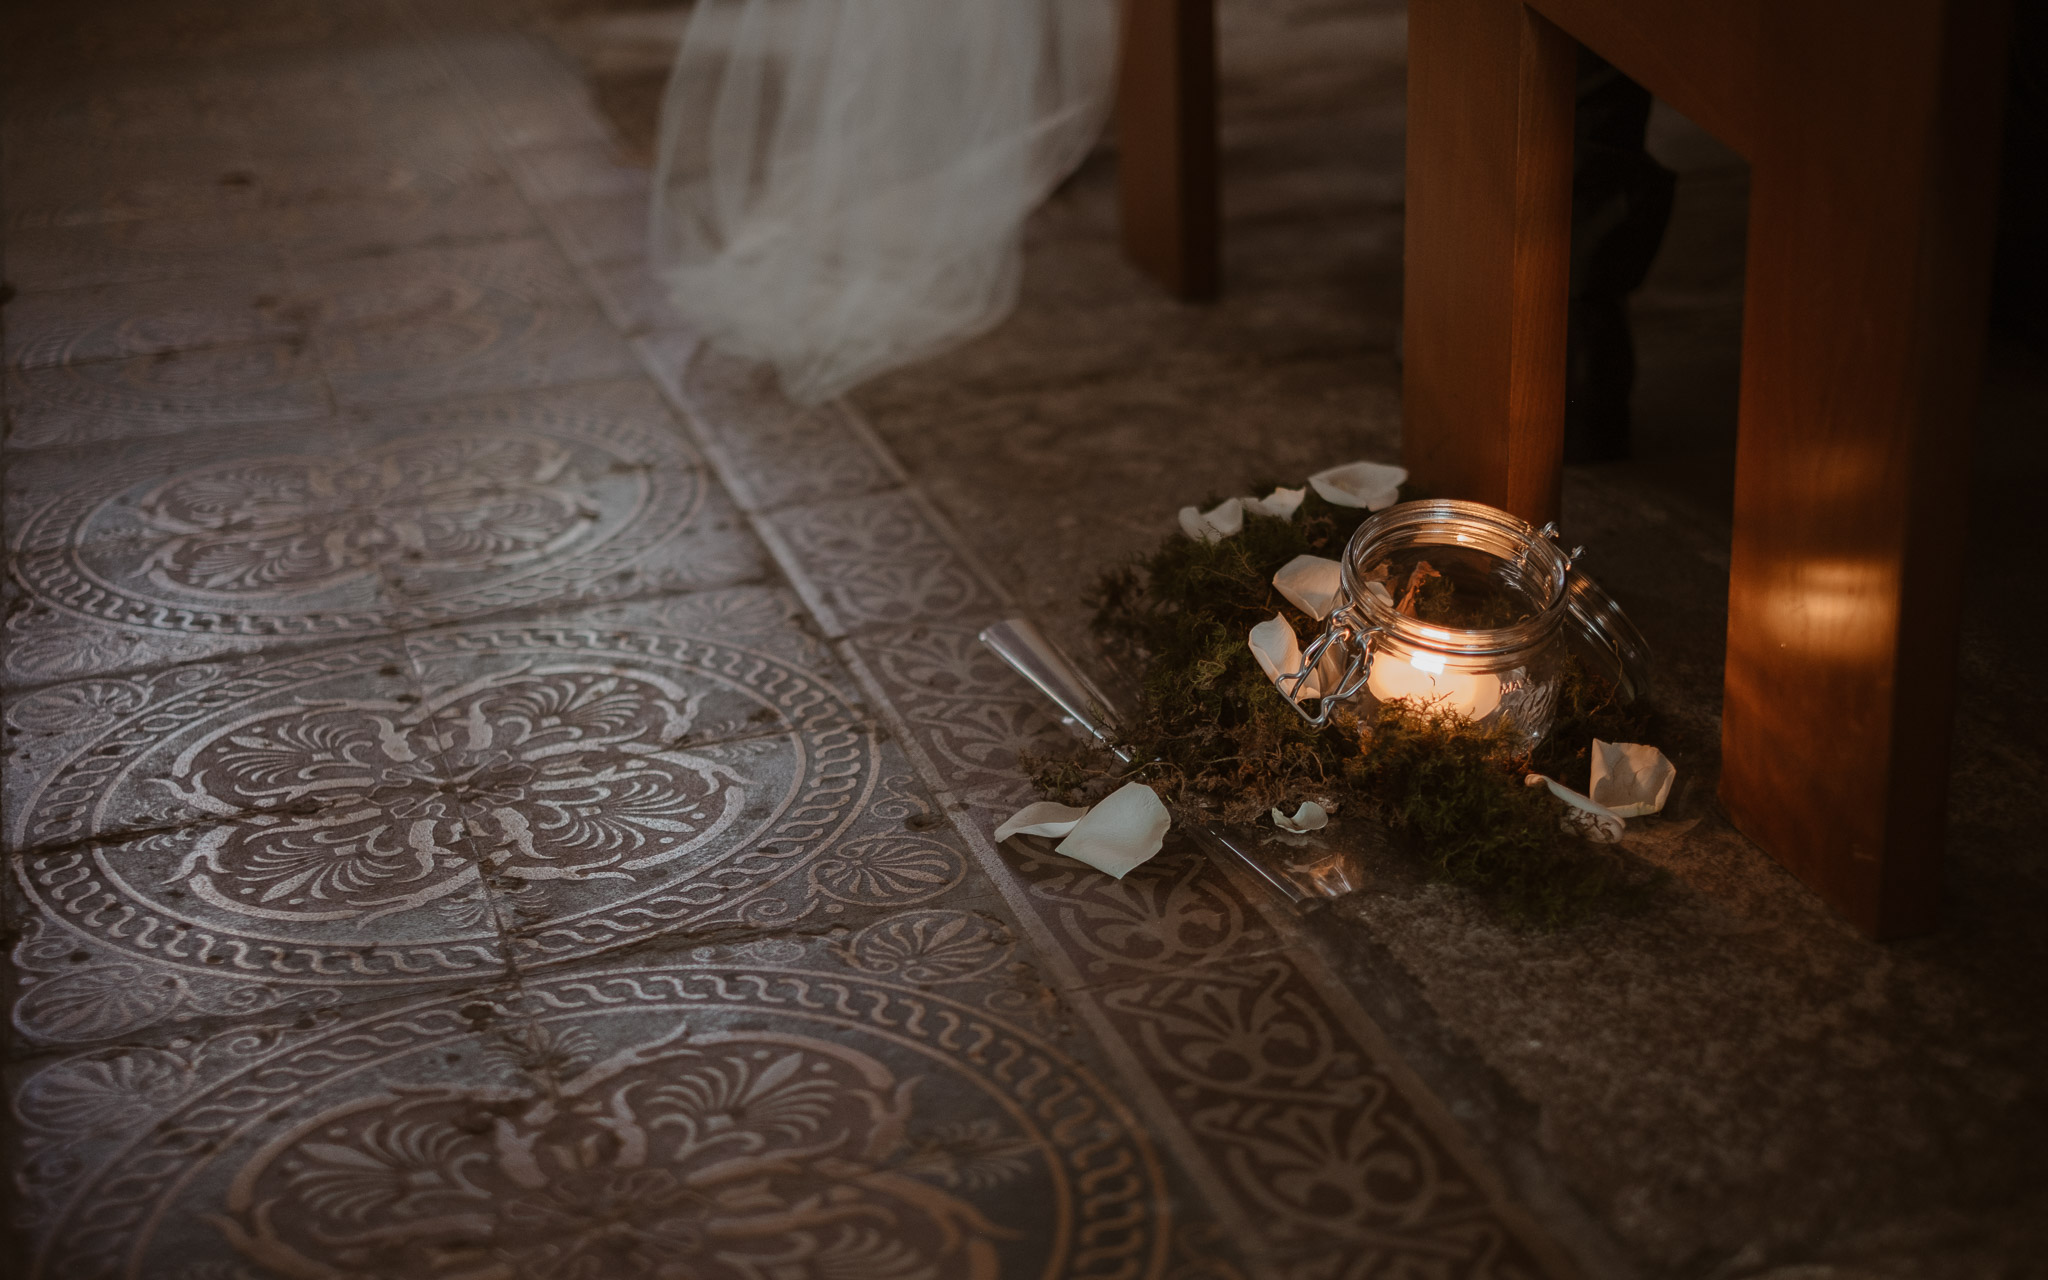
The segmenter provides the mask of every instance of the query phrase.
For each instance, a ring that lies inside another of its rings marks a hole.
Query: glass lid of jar
[[[1568,574],[1566,597],[1569,622],[1565,631],[1583,655],[1595,663],[1595,669],[1615,682],[1627,701],[1646,695],[1652,671],[1651,655],[1647,641],[1619,605],[1590,575],[1575,567]]]

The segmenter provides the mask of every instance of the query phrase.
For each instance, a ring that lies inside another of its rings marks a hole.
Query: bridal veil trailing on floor
[[[1024,217],[1082,160],[1101,130],[1113,90],[1117,24],[1116,0],[696,0],[665,98],[651,220],[654,265],[679,311],[714,343],[737,354],[774,363],[791,398],[816,403],[884,370],[921,358],[993,327],[1016,302]]]

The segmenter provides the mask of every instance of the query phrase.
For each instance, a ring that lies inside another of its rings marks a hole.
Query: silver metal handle
[[[1335,706],[1359,693],[1369,679],[1374,659],[1374,640],[1382,629],[1361,626],[1346,608],[1339,608],[1330,617],[1323,632],[1303,651],[1301,668],[1278,677],[1275,682],[1288,704],[1311,726],[1319,728],[1326,726]],[[1331,645],[1342,641],[1349,641],[1357,649],[1336,687],[1311,699],[1319,704],[1312,715],[1298,695],[1302,686],[1315,671]]]
[[[1555,521],[1548,522],[1538,531],[1538,535],[1556,543],[1562,544],[1561,534]],[[1584,544],[1573,548],[1566,558],[1565,568],[1568,574],[1586,549]]]

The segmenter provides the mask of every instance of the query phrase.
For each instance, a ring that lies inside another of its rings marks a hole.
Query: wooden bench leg
[[[1121,67],[1116,108],[1122,241],[1127,256],[1176,296],[1188,300],[1214,299],[1220,287],[1220,234],[1214,0],[1125,0]]]
[[[1996,0],[1899,0],[1880,19],[1846,0],[1763,6],[1761,97],[1753,167],[1720,796],[1739,827],[1869,934],[1888,938],[1931,928],[1937,911],[1954,691],[1970,435],[1977,400],[1995,184],[2003,30]]]
[[[1555,517],[1559,498],[1564,425],[1576,43],[1518,0],[1429,0],[1410,7],[1404,303],[1404,459],[1422,488],[1436,495],[1483,501],[1540,523]]]

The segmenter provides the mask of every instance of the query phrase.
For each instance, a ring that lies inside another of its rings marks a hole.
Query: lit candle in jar
[[[1407,659],[1384,651],[1375,655],[1367,687],[1372,696],[1381,702],[1404,698],[1446,709],[1468,720],[1480,720],[1495,710],[1501,702],[1501,681],[1492,673],[1449,670],[1443,656],[1422,651]]]

